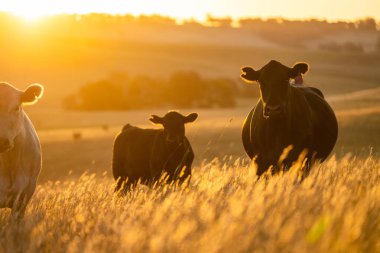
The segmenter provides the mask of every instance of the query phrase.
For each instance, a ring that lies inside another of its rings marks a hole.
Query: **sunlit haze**
[[[208,14],[219,17],[228,16],[235,18],[248,17],[283,17],[291,19],[296,19],[315,18],[333,20],[351,20],[359,18],[368,17],[380,18],[380,0],[337,0],[333,1],[327,0],[312,1],[290,0],[286,1],[280,0],[268,0],[264,1],[254,0],[217,0],[219,1],[203,0],[182,1],[174,0],[110,0],[106,1],[102,0],[83,1],[71,0],[30,0],[8,1],[1,0],[0,3],[0,11],[10,12],[19,16],[29,19],[33,19],[48,15],[66,13],[76,13],[81,14],[94,12],[98,12],[114,14],[130,14],[137,15],[144,14],[148,15],[152,14],[156,14],[168,16],[179,19],[192,19],[203,20]]]

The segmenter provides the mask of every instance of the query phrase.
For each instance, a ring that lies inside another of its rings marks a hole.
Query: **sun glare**
[[[13,14],[29,22],[33,21],[33,22],[38,20],[50,14],[55,14],[48,11],[50,10],[48,2],[43,0],[39,0],[41,1],[22,1],[15,3],[15,1],[12,3],[8,3],[4,10]]]
[[[47,14],[45,13],[41,13],[25,11],[16,11],[12,13],[24,20],[29,22],[33,22],[37,21],[41,19],[45,16],[47,16]]]

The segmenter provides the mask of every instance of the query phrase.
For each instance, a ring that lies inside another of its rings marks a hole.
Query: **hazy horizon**
[[[185,20],[194,19],[198,21],[204,21],[208,15],[215,17],[230,17],[236,20],[237,19],[252,17],[265,19],[270,18],[281,18],[293,20],[321,19],[331,21],[351,21],[370,17],[379,20],[380,18],[380,1],[373,0],[361,1],[355,0],[351,1],[349,6],[345,0],[336,0],[332,6],[328,0],[323,0],[316,2],[302,2],[299,0],[282,1],[278,0],[274,0],[262,2],[245,0],[238,0],[233,3],[226,0],[221,0],[216,4],[211,1],[202,1],[198,0],[190,1],[178,1],[168,0],[154,1],[144,0],[136,2],[126,1],[119,1],[113,0],[105,2],[98,0],[90,2],[79,2],[71,0],[66,1],[60,0],[55,1],[39,0],[30,1],[22,0],[16,2],[0,3],[0,12],[7,12],[28,19],[36,19],[45,16],[60,14],[78,14],[101,13],[115,15],[157,15],[170,17],[179,20]]]

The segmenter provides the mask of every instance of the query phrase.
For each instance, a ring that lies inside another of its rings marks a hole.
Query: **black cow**
[[[135,184],[140,180],[142,184],[150,185],[160,179],[164,172],[167,174],[167,182],[172,182],[177,180],[180,184],[187,180],[190,180],[192,163],[194,158],[194,154],[191,146],[185,135],[185,124],[195,121],[199,115],[194,113],[184,116],[179,113],[174,111],[170,111],[163,117],[152,115],[150,121],[154,123],[163,125],[164,129],[143,129],[127,124],[117,136],[114,143],[112,168],[114,179],[117,180],[115,191],[120,191],[126,189],[130,189],[130,186]]]
[[[289,84],[289,79],[293,78],[308,71],[308,65],[304,63],[299,63],[290,68],[273,60],[260,69],[256,71],[250,67],[243,67],[241,77],[247,81],[257,81],[260,86],[261,96],[255,107],[251,111],[244,122],[242,132],[243,144],[246,152],[251,159],[255,159],[258,166],[257,174],[260,176],[270,168],[272,168],[272,173],[290,168],[292,164],[296,161],[302,152],[306,153],[307,164],[304,176],[309,172],[310,167],[315,160],[324,161],[331,152],[336,142],[338,133],[338,125],[334,112],[325,100],[322,93],[318,89],[310,87],[295,87]],[[284,151],[288,152],[286,157]]]

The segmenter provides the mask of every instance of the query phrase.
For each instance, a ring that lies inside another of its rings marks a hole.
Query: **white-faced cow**
[[[151,122],[162,125],[164,129],[143,129],[127,124],[117,136],[114,143],[112,168],[114,179],[118,182],[114,191],[120,191],[129,190],[131,185],[135,184],[139,181],[144,184],[150,185],[160,179],[164,172],[167,174],[167,182],[178,181],[180,184],[190,179],[191,175],[191,168],[194,157],[194,154],[191,146],[185,135],[185,124],[195,121],[198,116],[195,112],[186,116],[174,111],[170,111],[163,117],[153,115],[150,119]]]
[[[296,161],[302,152],[306,151],[307,164],[304,176],[307,175],[312,164],[315,160],[324,161],[332,150],[337,140],[338,130],[337,120],[333,111],[323,97],[322,92],[315,88],[309,87],[295,87],[289,84],[290,79],[307,72],[309,66],[305,63],[299,63],[290,68],[273,60],[260,69],[256,71],[250,67],[243,67],[241,77],[248,82],[257,81],[260,86],[261,96],[255,107],[251,110],[244,123],[242,131],[243,144],[246,152],[251,159],[255,159],[258,166],[257,175],[261,175],[271,167],[273,173],[280,170],[286,170]],[[286,158],[283,152],[287,147],[292,147]]]
[[[43,91],[43,87],[38,84],[31,85],[24,91],[19,90],[7,83],[0,83],[0,208],[12,208],[12,217],[22,217],[27,204],[35,191],[37,179],[41,168],[41,152],[39,140],[35,130],[30,120],[22,108],[23,104],[31,104],[36,102],[42,95]]]

